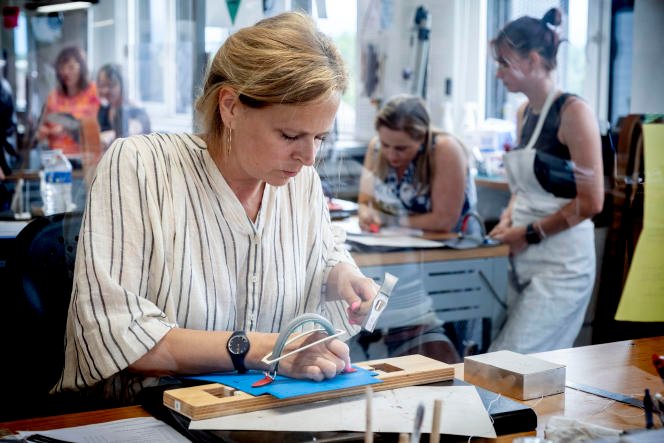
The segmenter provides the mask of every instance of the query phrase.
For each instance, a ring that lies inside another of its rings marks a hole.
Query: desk
[[[650,360],[652,353],[664,353],[664,336],[632,340],[539,353],[533,355],[547,360],[567,365],[567,379],[610,391],[642,395],[644,387],[649,386],[654,391],[664,391],[664,383],[658,378]],[[534,409],[538,417],[537,435],[542,437],[546,424],[551,417],[561,415],[582,420],[593,424],[623,429],[635,429],[644,427],[644,416],[642,410],[593,395],[567,388],[565,393],[530,401],[523,402]],[[42,418],[31,419],[0,423],[0,429],[19,430],[41,430],[98,423],[125,418],[147,416],[147,412],[142,407],[135,406],[121,408]],[[463,364],[457,364],[455,368],[457,378],[463,378]],[[503,436],[498,440],[509,441],[515,436]],[[631,375],[628,379],[621,377],[628,373]],[[610,374],[606,377],[598,377],[598,374]]]
[[[651,362],[651,354],[664,354],[664,336],[623,341],[531,354],[545,360],[566,365],[566,380],[642,399],[645,387],[651,388],[651,392],[664,392],[664,383],[657,374]],[[565,393],[522,402],[535,410],[538,418],[537,436],[543,436],[546,425],[551,417],[563,416],[616,429],[634,429],[643,428],[645,423],[644,411],[635,407],[566,387]],[[463,364],[457,364],[455,368],[455,377],[463,380]]]
[[[459,250],[446,248],[380,253],[367,253],[353,252],[352,256],[364,274],[376,280],[380,280],[386,271],[398,277],[406,275],[411,279],[414,273],[419,275],[429,296],[433,299],[433,306],[439,318],[445,321],[454,321],[479,318],[491,320],[491,326],[485,330],[484,338],[487,343],[496,335],[505,313],[501,303],[505,303],[507,287],[509,246],[498,245]]]
[[[657,374],[651,360],[652,353],[664,354],[664,336],[650,338],[624,341],[534,354],[534,356],[553,362],[567,365],[566,380],[643,399],[644,388],[649,387],[652,392],[664,392],[664,383]],[[643,428],[645,423],[643,410],[579,391],[567,388],[564,395],[557,395],[538,400],[524,402],[535,410],[538,416],[538,435],[542,435],[544,427],[550,418],[557,415],[563,415],[595,424],[614,428],[627,429]]]
[[[19,420],[8,422],[0,423],[0,430],[5,429],[15,432],[22,430],[32,430],[37,431],[87,425],[138,417],[147,417],[151,415],[141,406],[129,406],[123,407],[83,412],[54,416]]]

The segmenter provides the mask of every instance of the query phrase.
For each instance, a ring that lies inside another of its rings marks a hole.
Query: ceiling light
[[[91,6],[91,1],[69,1],[71,2],[55,3],[42,5],[36,7],[36,12],[40,14],[44,14],[62,12],[87,8]]]

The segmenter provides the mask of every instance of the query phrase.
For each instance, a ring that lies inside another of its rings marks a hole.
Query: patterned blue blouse
[[[388,214],[399,216],[431,212],[432,208],[430,187],[428,183],[417,183],[415,168],[420,155],[424,155],[425,148],[423,144],[416,156],[408,166],[401,180],[399,180],[396,169],[388,165],[388,171],[384,180],[374,176],[374,202],[378,209]],[[467,170],[464,202],[460,217],[454,229],[455,233],[460,231],[463,218],[476,204],[476,190],[470,173]],[[375,148],[380,152],[380,144]]]

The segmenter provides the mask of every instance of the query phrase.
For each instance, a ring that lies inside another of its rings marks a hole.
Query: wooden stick
[[[429,441],[431,443],[439,443],[440,439],[440,424],[442,413],[442,400],[436,399],[434,402],[432,428]]]
[[[373,391],[371,386],[366,386],[365,390],[366,394],[365,423],[365,432],[364,443],[373,443],[372,418],[372,395]]]
[[[409,435],[406,433],[400,433],[398,441],[398,443],[409,443],[410,439]]]

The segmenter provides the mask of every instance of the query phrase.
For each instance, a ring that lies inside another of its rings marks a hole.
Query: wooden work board
[[[365,393],[366,386],[358,386],[283,399],[279,399],[268,394],[255,396],[218,383],[212,383],[191,387],[168,390],[163,393],[163,402],[165,406],[193,420],[197,420],[299,404],[343,397]],[[353,365],[379,373],[376,377],[383,382],[370,385],[374,391],[379,391],[450,380],[454,379],[454,368],[450,365],[418,354],[357,363]]]

